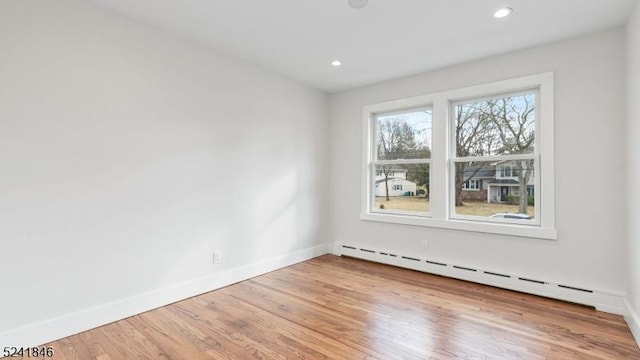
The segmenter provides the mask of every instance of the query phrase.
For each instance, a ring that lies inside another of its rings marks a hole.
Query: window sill
[[[429,218],[419,216],[366,213],[361,213],[360,220],[410,225],[464,231],[495,234],[551,240],[557,240],[557,230],[552,228],[546,228],[536,225],[519,225],[499,223],[493,223],[454,219],[449,220]]]

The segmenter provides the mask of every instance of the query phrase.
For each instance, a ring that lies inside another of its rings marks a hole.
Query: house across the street
[[[416,196],[416,183],[411,181],[407,180],[407,169],[390,169],[387,174],[388,196]],[[385,197],[387,188],[385,184],[385,173],[381,170],[376,170],[375,193],[376,197]]]
[[[468,180],[463,184],[462,201],[485,201],[489,203],[503,203],[507,202],[510,195],[516,197],[520,195],[518,176],[518,166],[512,161],[504,161],[480,168],[472,166],[464,169],[464,178]],[[527,184],[527,196],[534,196],[534,182],[535,174],[532,174]]]

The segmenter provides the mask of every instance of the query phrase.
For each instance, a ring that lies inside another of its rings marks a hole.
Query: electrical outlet
[[[428,240],[422,240],[421,243],[421,247],[422,251],[427,251],[428,249]]]
[[[221,252],[213,252],[213,264],[217,264],[221,263]]]

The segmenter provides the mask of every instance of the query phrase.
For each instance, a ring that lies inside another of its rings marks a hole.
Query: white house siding
[[[416,183],[400,178],[389,178],[388,181],[389,196],[404,196],[405,192],[409,192],[414,195],[416,194]],[[376,183],[375,195],[380,197],[385,196],[385,191],[386,189],[385,182],[386,181],[382,180],[377,182]],[[401,185],[401,190],[396,190],[397,185]]]
[[[518,184],[490,184],[489,187],[488,198],[488,202],[495,203],[500,203],[505,201],[501,201],[501,195],[502,187],[508,187],[509,191],[507,195],[514,196],[519,196],[520,189]],[[527,186],[531,188],[531,185]]]

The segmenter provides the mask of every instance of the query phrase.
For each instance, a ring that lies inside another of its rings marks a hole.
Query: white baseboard
[[[21,347],[36,346],[50,342],[160,307],[242,281],[285,267],[329,253],[331,249],[330,243],[317,246],[244,266],[231,269],[216,274],[166,288],[146,293],[133,297],[68,314],[38,323],[0,333],[0,348],[7,346],[16,346]]]
[[[466,264],[450,264],[438,259],[428,258],[421,254],[405,254],[389,249],[378,249],[355,243],[334,243],[332,254],[337,255],[345,255],[386,264],[473,282],[527,293],[592,306],[601,311],[621,315],[627,314],[623,300],[624,294],[618,292],[599,289],[586,289],[579,286],[555,282],[549,279],[532,279],[524,274],[503,273],[499,274],[489,269],[482,269]]]
[[[627,310],[624,317],[639,347],[640,347],[640,319],[635,311],[629,302],[625,298],[624,300],[625,305]]]

